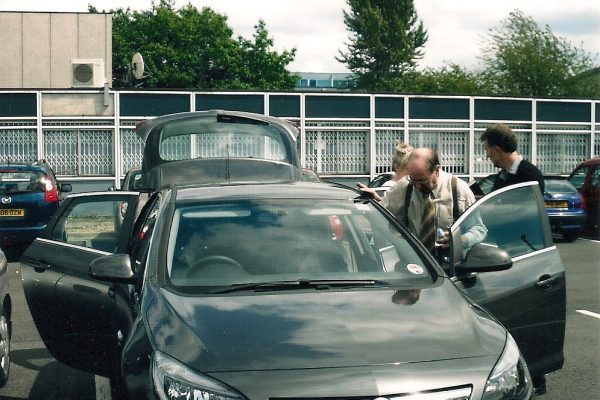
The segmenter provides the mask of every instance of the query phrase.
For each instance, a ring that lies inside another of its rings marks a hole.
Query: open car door
[[[101,375],[108,376],[118,370],[117,358],[118,332],[115,301],[114,284],[95,280],[89,274],[90,262],[98,257],[119,252],[125,252],[140,194],[133,192],[107,192],[71,196],[65,199],[51,220],[43,234],[30,245],[21,258],[21,277],[25,294],[31,313],[41,337],[51,354],[60,362],[78,369]]]
[[[561,368],[564,360],[563,352],[566,312],[566,292],[565,273],[559,253],[553,242],[549,222],[542,195],[537,182],[527,182],[500,189],[482,198],[463,214],[451,228],[452,244],[450,266],[450,274],[458,287],[493,314],[510,331],[528,364],[533,380],[543,378],[543,375]],[[466,234],[476,226],[481,230],[481,224],[486,235],[477,247],[499,248],[507,253],[512,261],[512,267],[502,271],[461,273],[460,268],[469,256],[469,249],[464,246]]]

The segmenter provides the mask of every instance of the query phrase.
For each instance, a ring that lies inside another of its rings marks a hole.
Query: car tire
[[[10,370],[10,338],[11,334],[10,329],[10,323],[4,310],[0,314],[0,387],[3,387],[6,383],[8,379]]]

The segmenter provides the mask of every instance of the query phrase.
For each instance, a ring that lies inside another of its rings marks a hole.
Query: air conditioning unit
[[[103,87],[106,81],[105,77],[104,60],[102,59],[72,59],[72,87]]]

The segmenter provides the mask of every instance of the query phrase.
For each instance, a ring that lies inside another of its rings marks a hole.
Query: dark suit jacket
[[[537,167],[527,160],[523,159],[519,165],[515,174],[510,174],[506,173],[505,175],[509,175],[507,180],[502,179],[500,173],[496,177],[492,190],[496,190],[513,184],[530,181],[538,181],[540,188],[543,194],[545,188],[544,183],[543,175]]]

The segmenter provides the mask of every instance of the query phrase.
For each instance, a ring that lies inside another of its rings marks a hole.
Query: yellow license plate
[[[0,217],[24,217],[25,215],[25,210],[23,209],[0,209]]]
[[[548,208],[568,208],[568,202],[566,201],[548,201],[545,203],[545,207]]]

